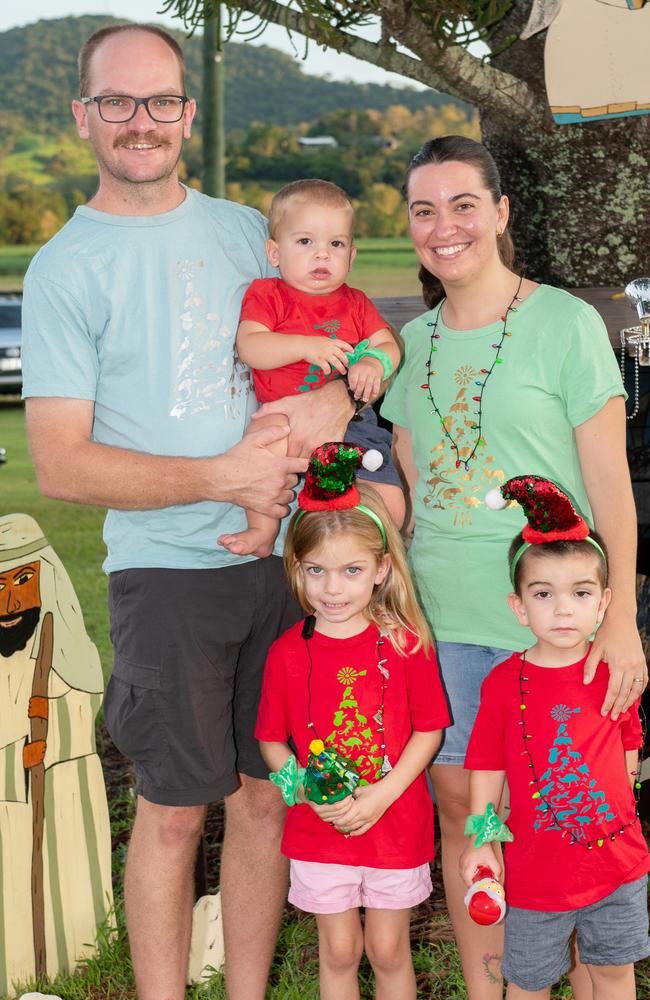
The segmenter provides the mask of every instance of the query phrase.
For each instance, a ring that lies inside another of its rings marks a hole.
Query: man
[[[93,954],[97,928],[108,916],[112,903],[110,825],[101,764],[95,748],[95,719],[101,705],[103,681],[98,652],[86,633],[80,607],[66,570],[32,518],[22,513],[0,517],[0,675],[3,681],[0,702],[0,877],[0,995],[11,994],[14,983],[73,971],[78,961]]]
[[[72,103],[79,136],[92,142],[99,168],[99,191],[36,257],[25,280],[23,358],[29,436],[41,488],[48,496],[109,507],[104,531],[115,661],[106,696],[105,718],[116,744],[135,761],[138,800],[125,877],[126,917],[140,1000],[179,1000],[183,995],[191,926],[192,872],[207,802],[226,796],[226,825],[221,878],[228,994],[234,1000],[262,1000],[285,892],[286,867],[278,852],[282,810],[252,736],[266,649],[277,633],[294,621],[297,611],[289,602],[279,557],[241,562],[216,544],[217,535],[244,527],[243,506],[283,518],[305,458],[276,459],[266,446],[291,432],[295,447],[297,422],[309,430],[296,449],[307,452],[335,428],[341,435],[353,408],[341,383],[287,403],[288,424],[241,438],[252,404],[248,371],[235,357],[233,346],[242,295],[252,279],[267,275],[264,220],[251,209],[206,197],[179,185],[177,167],[183,140],[189,136],[196,105],[184,92],[182,53],[173,39],[158,28],[124,25],[98,31],[80,52],[80,99]]]

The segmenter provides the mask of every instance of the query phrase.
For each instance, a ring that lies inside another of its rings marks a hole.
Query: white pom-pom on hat
[[[499,510],[503,509],[507,506],[508,502],[503,496],[502,491],[498,488],[490,489],[485,496],[485,503],[488,508],[494,510]]]
[[[378,470],[383,464],[383,457],[380,451],[376,449],[369,449],[364,452],[361,465],[367,470],[373,472]]]

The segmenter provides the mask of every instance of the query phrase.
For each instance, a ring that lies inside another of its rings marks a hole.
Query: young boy
[[[240,359],[251,366],[257,400],[262,403],[318,388],[332,378],[344,377],[358,409],[379,395],[382,383],[399,365],[400,351],[387,325],[365,294],[344,284],[357,251],[353,244],[354,209],[346,193],[332,183],[316,179],[293,182],[277,193],[271,202],[266,250],[270,264],[279,268],[281,277],[255,280],[244,297],[237,335],[237,349]],[[345,441],[381,451],[384,459],[380,472],[363,473],[378,491],[400,527],[405,512],[399,476],[390,459],[390,437],[378,425],[371,407],[352,418]],[[271,553],[279,525],[275,519],[247,511],[248,530],[219,537],[219,543],[235,553],[265,556]],[[256,419],[255,428],[263,421],[278,422],[276,414]],[[286,454],[286,438],[272,447]]]
[[[509,981],[506,1000],[546,999],[552,985],[571,967],[570,942],[575,929],[579,954],[592,981],[594,997],[632,1000],[636,995],[633,963],[650,955],[646,886],[650,857],[640,828],[633,791],[643,739],[637,706],[614,719],[599,714],[608,681],[608,666],[601,662],[591,685],[583,685],[583,668],[592,635],[601,622],[610,599],[604,546],[556,485],[532,475],[510,480],[501,487],[502,500],[516,500],[523,506],[529,523],[510,547],[509,560],[513,589],[508,603],[521,624],[528,626],[537,640],[531,648],[499,664],[483,682],[480,707],[464,763],[470,770],[470,844],[461,855],[460,874],[469,887],[479,865],[487,865],[499,879],[502,867],[491,841],[502,838],[488,830],[484,814],[499,804],[507,778],[510,795],[509,828],[515,839],[505,846],[505,887],[509,910],[506,917],[503,974]]]

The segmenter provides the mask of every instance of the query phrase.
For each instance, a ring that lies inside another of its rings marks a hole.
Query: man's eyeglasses
[[[130,121],[135,115],[139,106],[144,106],[152,120],[162,123],[171,123],[179,121],[183,115],[184,107],[190,98],[185,96],[173,95],[156,95],[145,98],[139,98],[123,95],[117,95],[112,94],[92,97],[83,97],[79,100],[83,104],[97,103],[100,117],[107,123],[124,123]]]

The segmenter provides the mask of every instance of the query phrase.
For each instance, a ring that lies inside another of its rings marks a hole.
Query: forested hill
[[[291,57],[274,49],[241,43],[227,43],[225,54],[226,76],[226,129],[246,129],[252,121],[271,122],[280,125],[296,124],[340,108],[381,111],[392,105],[403,105],[413,112],[441,104],[461,104],[454,99],[431,91],[419,91],[372,84],[345,83],[305,74]],[[78,94],[76,57],[81,45],[97,28],[121,21],[109,16],[82,16],[42,20],[33,24],[0,33],[0,87],[5,95],[3,125],[13,132],[24,129],[44,135],[55,135],[71,127],[70,100]],[[188,70],[188,92],[200,97],[201,75],[201,39],[198,35],[188,39],[182,31],[173,32],[185,51]]]

